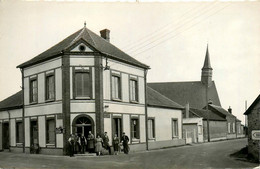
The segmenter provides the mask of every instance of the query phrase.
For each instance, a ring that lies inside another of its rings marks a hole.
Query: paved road
[[[6,152],[0,152],[0,168],[37,168],[74,169],[72,168],[87,169],[117,168],[134,169],[153,169],[162,168],[179,169],[224,168],[252,168],[258,166],[257,164],[246,162],[229,157],[229,155],[243,148],[247,143],[247,139],[241,139],[237,140],[233,140],[200,144],[193,145],[174,148],[135,153],[127,155],[121,154],[117,156],[88,157],[64,157],[41,155],[34,155],[18,154]]]

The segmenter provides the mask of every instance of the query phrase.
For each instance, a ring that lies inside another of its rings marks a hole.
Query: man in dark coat
[[[129,139],[127,135],[126,136],[124,131],[123,134],[121,138],[121,141],[123,145],[123,149],[125,154],[128,154],[129,150],[129,146],[128,145]]]
[[[73,134],[71,134],[68,140],[69,144],[69,153],[70,157],[74,156],[74,150],[75,138]]]
[[[87,138],[87,147],[90,153],[94,153],[94,147],[95,149],[94,145],[94,141],[95,137],[94,136],[91,132],[90,130]]]

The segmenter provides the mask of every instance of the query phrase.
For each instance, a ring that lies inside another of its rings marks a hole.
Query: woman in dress
[[[93,153],[94,151],[93,152],[94,148],[94,136],[91,132],[90,130],[87,138],[87,147],[90,153]]]
[[[113,140],[114,154],[117,155],[118,155],[119,147],[120,140],[119,139],[117,136],[117,135],[116,133],[113,139]]]
[[[101,154],[102,148],[102,144],[103,140],[98,133],[96,140],[95,149],[98,156],[102,155]]]

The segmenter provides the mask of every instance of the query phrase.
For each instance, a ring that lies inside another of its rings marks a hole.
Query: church
[[[131,151],[136,151],[183,145],[185,144],[182,134],[182,113],[184,109],[182,105],[175,102],[154,89],[147,86],[146,77],[150,67],[138,61],[113,45],[110,41],[110,30],[106,29],[100,31],[100,36],[90,30],[85,26],[62,41],[33,58],[17,66],[21,70],[22,82],[22,90],[0,102],[0,150],[15,152],[31,153],[31,149],[37,148],[41,154],[67,155],[68,151],[68,141],[70,134],[75,133],[86,136],[91,131],[95,136],[107,132],[110,139],[110,145],[113,137],[116,133],[120,137],[124,131],[129,137],[129,143]]]
[[[148,86],[152,88],[172,100],[186,108],[183,114],[183,127],[185,135],[184,136],[186,140],[189,140],[188,137],[190,136],[190,142],[195,142],[193,143],[202,142],[220,140],[237,138],[243,136],[243,128],[241,125],[241,121],[234,116],[230,107],[226,111],[223,107],[222,109],[215,82],[212,79],[213,69],[211,65],[209,52],[208,45],[207,47],[204,62],[201,73],[201,81],[170,82],[160,82],[148,83]]]

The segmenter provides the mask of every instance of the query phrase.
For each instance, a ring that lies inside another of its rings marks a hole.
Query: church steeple
[[[210,86],[210,85],[212,81],[212,70],[213,70],[210,63],[209,51],[208,50],[208,46],[207,44],[206,54],[203,67],[202,69],[201,80],[202,83],[208,86]]]

